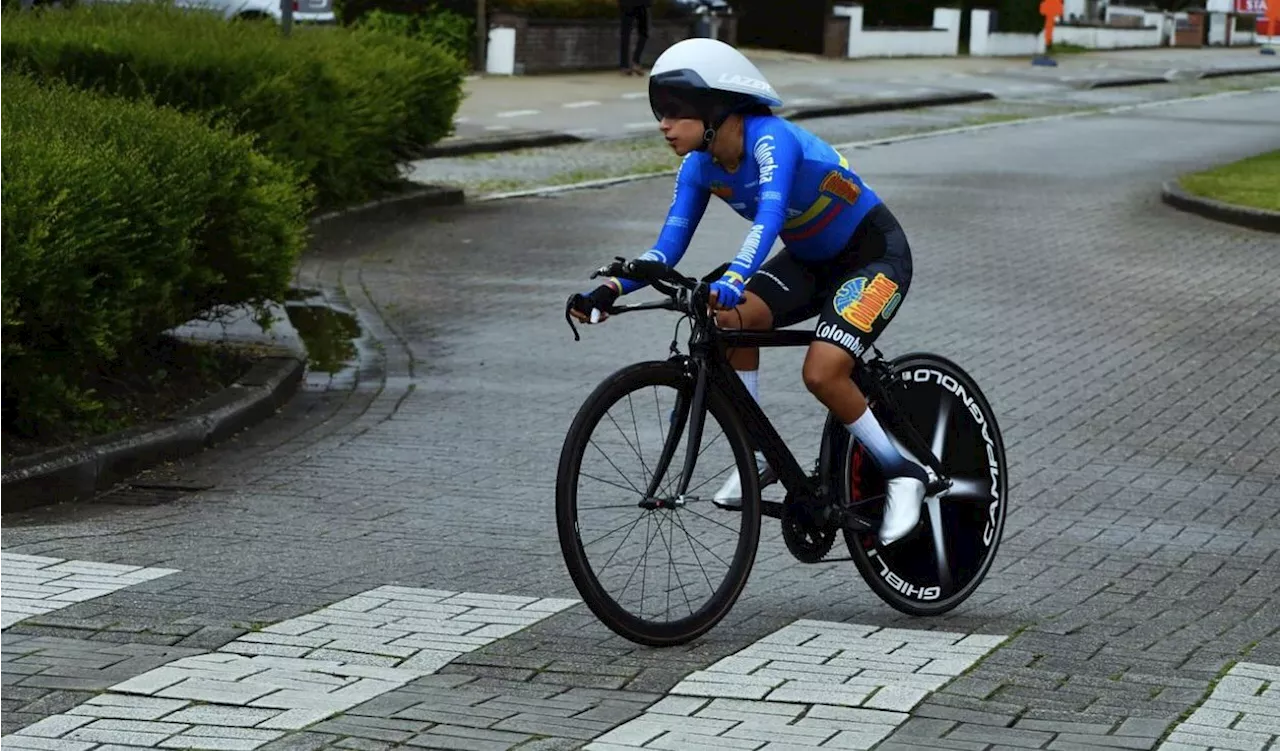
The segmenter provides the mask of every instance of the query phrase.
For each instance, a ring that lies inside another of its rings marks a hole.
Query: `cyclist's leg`
[[[816,310],[810,307],[815,296],[816,280],[812,271],[784,250],[763,265],[749,280],[745,288],[743,302],[731,310],[718,312],[717,325],[725,329],[770,330],[776,325],[786,326],[816,314]],[[759,402],[758,371],[759,367],[759,348],[729,348],[728,360],[754,399]],[[724,508],[739,508],[741,503],[741,481],[735,470],[713,497],[713,502]],[[776,474],[768,466],[762,454],[757,449],[755,458],[760,469],[762,487],[776,481]]]
[[[886,435],[851,376],[858,355],[864,353],[888,325],[908,291],[912,269],[909,246],[905,234],[886,207],[877,207],[855,234],[856,251],[850,257],[875,259],[833,275],[820,312],[814,339],[806,355],[802,377],[807,387],[846,427],[863,444],[889,480],[889,498],[880,532],[881,542],[887,544],[903,537],[918,521],[927,476],[920,466],[903,457]]]

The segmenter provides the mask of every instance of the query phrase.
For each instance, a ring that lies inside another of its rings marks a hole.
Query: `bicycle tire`
[[[603,380],[584,401],[572,423],[562,447],[556,483],[556,508],[557,530],[562,553],[568,572],[583,600],[600,621],[617,634],[633,642],[655,648],[685,644],[712,629],[730,610],[748,581],[759,541],[761,512],[758,476],[745,425],[727,397],[708,383],[706,410],[719,424],[731,446],[741,479],[743,496],[741,532],[732,562],[723,582],[706,603],[690,616],[671,622],[650,622],[627,611],[605,592],[586,557],[577,523],[577,498],[578,476],[591,433],[612,404],[634,391],[654,385],[693,391],[693,379],[679,360],[641,362],[624,367]],[[681,467],[674,462],[668,472],[680,473]]]
[[[927,500],[921,516],[924,531],[882,549],[874,531],[844,530],[845,541],[857,569],[874,593],[896,610],[914,616],[935,616],[952,610],[972,595],[990,570],[1002,537],[1008,505],[1008,467],[1003,440],[991,405],[972,377],[955,363],[932,353],[908,353],[891,361],[894,383],[903,387],[890,397],[927,443],[939,418],[929,413],[938,409],[924,402],[929,397],[941,404],[941,393],[949,393],[959,406],[958,415],[968,415],[975,425],[955,428],[962,435],[976,430],[985,444],[939,458],[947,472],[975,473],[978,453],[984,454],[990,497],[969,505],[985,509],[981,512],[961,505],[966,501],[941,499],[935,504]],[[846,438],[837,467],[845,499],[883,494],[883,481],[870,458],[857,456],[864,451],[856,441]],[[922,558],[938,563],[940,545],[949,570],[957,558],[961,583],[942,578],[930,582]],[[938,528],[950,523],[961,532],[940,540],[930,533],[934,510],[939,510]],[[944,501],[957,511],[942,511]],[[887,420],[881,419],[886,431],[891,431]],[[973,533],[980,526],[981,535]]]

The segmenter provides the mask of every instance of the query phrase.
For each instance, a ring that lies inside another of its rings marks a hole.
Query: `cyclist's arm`
[[[684,255],[694,232],[708,206],[710,195],[709,190],[701,183],[698,166],[690,153],[682,163],[676,179],[673,198],[664,225],[654,246],[638,258],[645,260],[657,260],[673,268]],[[626,294],[647,285],[631,280],[612,277],[606,281],[621,294]]]
[[[803,157],[802,146],[790,131],[783,127],[773,125],[765,127],[753,144],[744,144],[756,157],[760,172],[759,200],[753,224],[750,228],[737,256],[733,259],[726,274],[742,285],[761,266],[784,226],[788,199],[798,169]]]

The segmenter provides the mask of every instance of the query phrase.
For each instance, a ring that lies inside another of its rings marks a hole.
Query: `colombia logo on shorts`
[[[711,182],[709,188],[710,192],[722,199],[728,199],[732,197],[733,191],[731,186],[721,181],[717,180]]]
[[[878,272],[868,285],[867,277],[857,277],[846,282],[836,291],[833,302],[835,311],[847,322],[865,333],[870,333],[876,317],[884,313],[892,313],[887,309],[891,302],[896,308],[898,285],[883,274]]]

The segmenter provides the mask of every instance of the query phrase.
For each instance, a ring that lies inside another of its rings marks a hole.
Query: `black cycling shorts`
[[[771,310],[775,328],[783,328],[819,315],[814,339],[836,344],[856,357],[864,353],[886,327],[908,291],[912,270],[910,250],[904,231],[887,207],[881,203],[870,211],[856,229],[842,252],[828,261],[802,262],[785,249],[768,261],[751,277],[745,289],[761,297]]]

